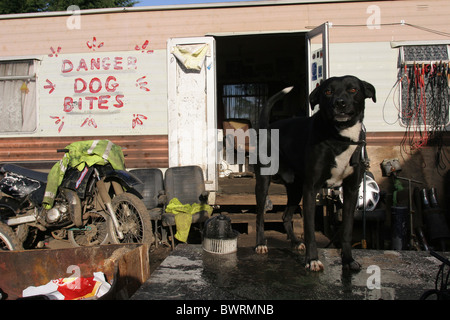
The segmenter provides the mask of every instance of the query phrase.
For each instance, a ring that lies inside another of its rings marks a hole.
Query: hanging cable
[[[409,154],[423,147],[431,144],[437,146],[437,151],[435,159],[435,165],[438,170],[445,170],[449,159],[443,147],[443,138],[446,131],[446,126],[449,122],[449,105],[450,101],[449,76],[449,66],[447,62],[439,62],[421,63],[406,64],[400,69],[404,71],[401,80],[401,84],[405,87],[400,115],[403,125],[407,128],[401,142],[401,151]]]

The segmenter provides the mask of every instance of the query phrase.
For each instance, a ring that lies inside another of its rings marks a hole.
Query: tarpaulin
[[[47,184],[44,196],[43,203],[45,208],[49,209],[52,207],[58,188],[62,181],[65,173],[68,167],[77,168],[80,172],[84,169],[86,165],[89,167],[96,164],[103,165],[110,163],[113,168],[117,170],[124,170],[125,168],[123,153],[120,146],[118,146],[108,140],[88,140],[84,141],[77,141],[65,147],[68,150],[60,161],[55,164],[50,171],[47,180]]]

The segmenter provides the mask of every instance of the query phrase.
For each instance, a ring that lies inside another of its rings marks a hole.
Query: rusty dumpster
[[[41,286],[55,279],[73,276],[73,270],[77,269],[80,277],[91,277],[94,272],[103,272],[107,281],[111,286],[108,292],[99,299],[123,300],[127,299],[149,278],[150,272],[148,252],[148,246],[143,244],[112,244],[92,247],[79,247],[59,249],[26,250],[22,251],[0,251],[0,287],[2,299],[15,300],[22,297],[22,291],[30,286]]]

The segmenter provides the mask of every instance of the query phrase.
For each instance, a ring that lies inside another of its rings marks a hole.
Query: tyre
[[[80,228],[73,228],[68,230],[68,238],[72,245],[79,247],[84,246],[102,245],[106,244],[110,242],[110,233],[114,232],[114,231],[110,217],[104,213],[100,212],[88,212],[88,219],[84,226]]]
[[[450,290],[441,290],[433,289],[425,292],[424,292],[420,298],[420,300],[450,300]]]
[[[424,292],[420,298],[420,300],[439,300],[439,292],[438,290],[432,289],[433,290],[429,290],[425,292]]]
[[[12,198],[8,197],[2,197],[0,200],[0,216],[4,218],[11,218],[16,216],[16,212],[18,212],[20,207],[20,203],[16,200]],[[26,224],[22,224],[14,227],[12,229],[15,233],[20,243],[24,243],[28,236],[29,232],[29,228]]]
[[[12,229],[7,225],[1,222],[0,223],[0,250],[23,250],[23,248],[16,235]]]
[[[152,225],[151,224],[150,215],[144,203],[136,196],[130,193],[123,193],[116,196],[112,199],[112,207],[115,213],[120,226],[120,230],[123,234],[123,238],[119,239],[116,232],[111,232],[112,243],[145,243],[150,245],[153,241]]]

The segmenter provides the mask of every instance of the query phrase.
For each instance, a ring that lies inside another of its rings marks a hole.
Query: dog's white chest
[[[350,160],[358,145],[349,145],[347,149],[335,158],[336,165],[331,170],[331,177],[326,182],[327,187],[332,188],[341,186],[344,179],[353,173],[354,169],[350,164]],[[339,133],[343,136],[349,138],[356,143],[359,139],[360,132],[363,125],[359,122],[352,127],[344,130]]]
[[[350,165],[350,160],[356,148],[356,145],[350,145],[344,152],[337,156],[335,160],[337,165],[331,169],[331,177],[326,181],[327,187],[332,188],[341,186],[344,179],[354,172],[354,168]]]

